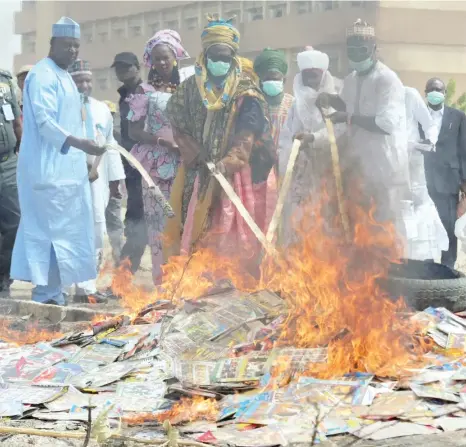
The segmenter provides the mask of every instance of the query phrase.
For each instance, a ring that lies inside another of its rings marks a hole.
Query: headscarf
[[[190,56],[184,48],[181,43],[181,38],[179,34],[175,31],[168,29],[159,31],[151,38],[147,41],[144,50],[143,60],[144,64],[148,67],[152,67],[151,57],[151,53],[153,49],[156,45],[163,44],[167,45],[173,52],[175,56],[176,60],[188,59]]]
[[[317,123],[322,121],[321,113],[315,104],[317,97],[321,92],[335,93],[335,87],[333,78],[328,71],[329,58],[327,54],[314,50],[307,50],[298,54],[297,58],[300,71],[310,69],[320,69],[324,71],[318,91],[312,88],[304,85],[302,81],[302,76],[300,72],[295,76],[293,86],[297,115],[302,124],[305,131],[309,132],[313,131],[313,124]]]
[[[210,111],[214,111],[222,109],[230,100],[233,96],[237,88],[242,70],[242,59],[235,54],[239,48],[239,42],[240,34],[229,21],[208,17],[209,23],[204,29],[201,38],[204,51],[198,56],[195,66],[195,71],[196,81],[204,106]],[[232,59],[232,66],[224,81],[221,91],[216,91],[215,87],[209,78],[205,62],[205,53],[212,45],[225,45],[232,49],[235,53]]]
[[[280,72],[284,76],[286,76],[288,69],[288,65],[286,61],[286,57],[283,51],[279,50],[275,50],[270,48],[265,48],[256,58],[254,62],[254,69],[257,74],[261,79],[265,76],[267,72],[271,71],[275,71]]]
[[[240,34],[238,30],[232,25],[232,19],[226,20],[213,18],[212,16],[208,15],[208,23],[205,27],[201,35],[201,41],[204,52],[213,45],[222,44],[231,48],[235,53],[239,50]]]

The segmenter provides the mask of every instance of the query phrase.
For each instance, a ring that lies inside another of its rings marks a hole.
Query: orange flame
[[[163,422],[167,420],[173,425],[185,422],[190,422],[196,420],[202,420],[215,421],[217,418],[219,410],[219,405],[215,399],[209,399],[198,396],[191,398],[183,398],[174,404],[172,408],[162,413],[141,413],[123,418],[123,421],[131,425],[136,425],[151,421]]]
[[[60,338],[64,335],[59,332],[48,331],[48,330],[39,328],[38,323],[31,323],[26,326],[24,331],[11,329],[10,326],[11,322],[7,320],[0,320],[0,329],[1,333],[0,338],[2,341],[18,345],[30,344],[34,344],[38,342],[42,342]]]
[[[299,243],[288,247],[277,259],[264,258],[261,265],[261,276],[257,280],[245,269],[248,264],[239,259],[218,256],[211,248],[201,249],[190,257],[181,256],[172,258],[164,268],[163,283],[153,294],[133,285],[130,270],[120,270],[114,279],[114,291],[121,295],[124,307],[133,312],[158,299],[167,299],[177,303],[184,299],[193,299],[205,293],[221,279],[229,279],[239,290],[252,291],[267,288],[280,294],[288,303],[289,313],[279,344],[300,347],[328,347],[328,363],[308,365],[309,372],[322,377],[336,376],[357,371],[374,373],[383,376],[398,376],[404,368],[419,364],[420,355],[428,348],[418,336],[416,327],[403,315],[407,310],[404,299],[393,301],[380,286],[379,281],[386,276],[391,262],[397,262],[400,247],[392,224],[380,225],[373,217],[374,208],[368,211],[352,204],[348,207],[354,227],[350,245],[339,231],[330,231],[323,207],[306,207],[298,232],[301,236]]]

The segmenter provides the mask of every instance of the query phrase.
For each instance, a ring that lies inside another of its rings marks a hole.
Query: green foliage
[[[453,99],[455,95],[456,91],[456,81],[453,79],[449,79],[446,89],[445,104],[449,106],[460,110],[466,113],[466,92],[462,93],[456,100]]]

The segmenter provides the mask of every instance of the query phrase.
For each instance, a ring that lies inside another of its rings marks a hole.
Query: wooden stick
[[[14,427],[0,427],[0,433],[9,434],[21,434],[25,435],[46,437],[63,438],[80,439],[84,439],[87,434],[83,432],[77,433],[73,433],[68,431],[64,432],[54,431],[49,431],[30,428]]]
[[[157,202],[161,207],[165,216],[169,218],[174,217],[175,214],[169,202],[152,179],[149,174],[137,159],[131,154],[126,150],[117,144],[115,143],[110,145],[106,145],[105,148],[109,150],[113,149],[117,151],[133,165],[138,171],[149,186],[149,188],[154,197]]]
[[[79,439],[85,439],[86,433],[83,432],[75,433],[68,431],[51,431],[30,428],[14,427],[0,427],[0,433],[6,434],[19,435],[19,434],[33,436],[58,438]],[[147,445],[163,445],[169,440],[167,439],[146,440],[122,435],[112,435],[110,439],[117,439],[134,442]],[[209,445],[192,440],[186,440],[180,439],[176,441],[178,445],[200,447],[210,447]]]
[[[243,218],[248,226],[267,252],[267,255],[276,256],[277,252],[271,243],[268,242],[264,234],[253,219],[236,193],[231,185],[221,173],[216,168],[212,162],[207,162],[207,167],[220,184],[226,194],[235,206],[240,214]]]
[[[291,150],[290,156],[287,164],[287,168],[284,176],[280,190],[279,195],[275,209],[270,223],[268,229],[267,233],[266,238],[269,243],[272,243],[276,231],[280,222],[285,200],[286,200],[289,191],[294,170],[295,163],[299,154],[301,144],[301,140],[294,140]]]
[[[343,187],[340,167],[338,147],[336,141],[333,124],[329,118],[323,116],[327,129],[331,151],[332,165],[335,181],[338,206],[344,232],[345,238],[348,243],[351,242],[350,227],[343,194]]]

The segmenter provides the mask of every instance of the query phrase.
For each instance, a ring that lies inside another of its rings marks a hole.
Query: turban
[[[190,56],[184,48],[181,43],[181,39],[179,33],[175,31],[167,29],[159,31],[151,38],[147,41],[145,47],[144,51],[143,60],[144,64],[148,67],[152,67],[151,58],[151,53],[153,49],[156,45],[163,44],[167,45],[171,49],[174,54],[176,59],[179,60],[188,59]]]
[[[316,50],[307,50],[297,54],[297,63],[300,71],[308,69],[320,69],[324,71],[328,70],[329,64],[329,58],[327,54]]]
[[[58,20],[58,22],[52,25],[52,37],[68,37],[80,39],[80,25],[71,19],[67,17],[63,17]]]
[[[78,59],[68,68],[68,72],[73,76],[84,74],[92,75],[91,67],[89,63],[89,62],[82,60]]]
[[[278,50],[274,50],[270,48],[262,50],[262,53],[257,56],[254,62],[254,70],[260,78],[264,77],[268,71],[277,71],[286,76],[288,69],[288,65],[286,61],[286,56],[282,51]]]
[[[235,52],[237,52],[239,48],[240,34],[238,30],[232,25],[231,20],[214,19],[209,16],[208,19],[209,22],[204,29],[201,35],[202,46],[205,51],[213,45],[221,44],[230,47]]]
[[[370,25],[366,22],[361,20],[362,19],[357,19],[355,23],[351,26],[347,28],[346,34],[347,38],[350,37],[358,37],[369,40],[375,39],[375,28]]]

